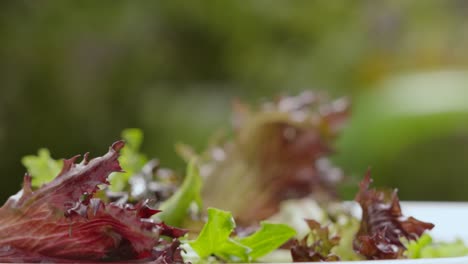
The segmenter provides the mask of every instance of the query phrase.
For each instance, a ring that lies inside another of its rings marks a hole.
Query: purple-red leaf
[[[175,238],[183,235],[185,231],[169,227],[160,223],[156,223],[149,217],[159,211],[147,207],[146,200],[135,205],[125,204],[107,204],[93,197],[100,184],[107,184],[107,178],[110,173],[122,171],[118,162],[119,150],[124,146],[124,142],[120,141],[113,144],[108,153],[103,156],[89,160],[87,154],[81,163],[75,164],[77,156],[65,161],[62,170],[55,179],[34,191],[31,188],[31,178],[28,174],[24,178],[23,190],[11,198],[0,208],[0,262],[37,262],[46,261],[63,262],[116,261],[149,260],[155,261],[163,255],[167,259],[173,257],[180,258],[178,244],[167,244],[159,235],[171,236]]]
[[[322,227],[319,223],[314,220],[306,220],[307,223],[310,229],[310,233],[300,241],[294,239],[291,249],[291,255],[294,262],[313,262],[334,261],[338,261],[341,259],[339,257],[331,252],[332,248],[338,245],[340,238],[339,236],[329,236],[329,227]]]
[[[412,217],[404,219],[402,214],[400,205],[396,190],[392,191],[381,191],[369,188],[371,182],[370,171],[368,171],[365,177],[360,184],[360,189],[355,199],[360,205],[362,209],[362,218],[360,227],[353,244],[355,251],[369,259],[391,259],[402,258],[405,248],[400,239],[405,238],[409,240],[415,240],[421,236],[424,231],[432,229],[434,225],[430,223],[420,221]]]

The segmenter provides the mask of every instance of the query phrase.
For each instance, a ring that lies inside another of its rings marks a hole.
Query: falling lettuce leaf
[[[198,237],[195,241],[190,242],[191,247],[202,259],[214,255],[225,261],[238,262],[250,262],[269,253],[282,245],[296,234],[295,230],[285,225],[262,222],[261,227],[258,231],[248,237],[240,238],[233,238],[231,235],[236,225],[231,213],[213,208],[208,208],[208,220]]]
[[[200,194],[202,186],[202,179],[199,173],[197,165],[196,167],[195,161],[191,161],[188,166],[187,170],[187,174],[182,184],[176,192],[167,200],[162,203],[160,207],[161,213],[156,216],[166,223],[172,225],[177,226],[181,226],[186,219],[190,208],[193,203],[195,203],[198,209],[202,209],[202,202]]]
[[[135,205],[106,203],[93,197],[100,185],[105,184],[110,173],[122,171],[117,158],[125,142],[120,141],[113,144],[108,153],[103,156],[89,160],[87,153],[81,163],[75,163],[78,156],[65,160],[61,172],[51,181],[34,190],[31,185],[31,176],[25,175],[23,189],[17,194],[9,198],[0,209],[0,262],[88,262],[111,261],[153,261],[157,263],[181,263],[180,249],[177,238],[185,234],[185,231],[152,221],[150,217],[158,211],[147,206],[146,201],[141,201]],[[168,236],[173,241],[168,241],[161,236]]]
[[[258,111],[240,103],[235,103],[234,130],[235,134],[232,140],[221,141],[211,147],[199,157],[200,170],[204,181],[202,197],[206,206],[226,209],[232,212],[240,226],[249,226],[269,217],[278,211],[280,202],[287,199],[304,197],[312,195],[316,199],[329,200],[337,197],[337,185],[342,179],[341,171],[331,165],[327,157],[332,153],[332,143],[347,117],[348,109],[347,101],[342,99],[330,103],[321,95],[310,92],[306,92],[294,97],[283,97],[273,102],[263,104]],[[192,157],[194,152],[188,148],[179,146],[179,152],[185,157]]]
[[[38,150],[38,156],[31,155],[25,156],[22,160],[22,164],[26,167],[29,174],[33,176],[31,185],[34,187],[38,187],[47,182],[51,181],[60,171],[64,162],[60,160],[55,160],[52,158],[48,149],[43,148]]]

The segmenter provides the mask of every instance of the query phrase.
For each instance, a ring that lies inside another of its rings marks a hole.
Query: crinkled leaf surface
[[[75,163],[78,156],[65,160],[61,172],[50,182],[43,185],[37,190],[31,189],[31,177],[27,174],[24,178],[23,189],[16,195],[11,197],[0,209],[0,262],[38,262],[43,261],[66,262],[153,260],[159,263],[170,262],[179,257],[180,253],[174,246],[174,242],[165,242],[159,235],[169,235],[175,238],[184,235],[184,231],[151,221],[150,217],[158,212],[146,206],[146,202],[141,202],[135,205],[128,205],[106,204],[98,199],[92,198],[94,193],[98,190],[98,185],[105,184],[110,173],[119,172],[121,168],[118,161],[119,152],[125,144],[120,141],[113,144],[108,153],[103,156],[89,160],[87,153],[81,163]]]
[[[300,241],[295,240],[291,249],[291,254],[294,262],[312,262],[333,261],[337,261],[341,259],[338,256],[332,253],[332,249],[339,244],[340,238],[339,236],[330,236],[328,227],[322,227],[318,221],[312,220],[306,220],[307,223],[310,229],[310,233]]]
[[[405,247],[401,241],[402,237],[409,240],[415,240],[419,238],[425,230],[429,230],[433,228],[433,224],[420,221],[412,217],[405,219],[402,214],[400,205],[396,190],[392,191],[381,191],[369,188],[371,182],[370,169],[360,184],[360,189],[355,199],[360,205],[362,209],[362,216],[360,228],[355,238],[353,247],[359,253],[369,259],[391,259],[402,258]]]

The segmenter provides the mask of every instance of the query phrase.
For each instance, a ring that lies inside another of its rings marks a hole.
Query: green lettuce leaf
[[[275,224],[266,222],[262,222],[261,227],[258,231],[251,235],[247,237],[239,239],[240,243],[250,248],[252,250],[249,254],[250,259],[254,260],[267,254],[283,245],[287,240],[296,235],[296,231],[290,227],[284,224]]]
[[[49,182],[57,176],[61,170],[63,164],[63,160],[55,160],[52,158],[48,149],[43,148],[39,150],[37,156],[33,155],[29,155],[22,158],[22,163],[26,168],[29,174],[33,176],[32,179],[32,187],[39,187],[43,184]]]
[[[432,258],[451,257],[455,257],[464,256],[468,255],[468,248],[462,240],[457,240],[453,242],[446,242],[434,243],[432,237],[428,234],[423,234],[419,239],[415,241],[405,242],[407,249],[405,255],[409,258]]]
[[[199,173],[198,167],[195,164],[194,160],[189,163],[187,170],[187,174],[182,184],[178,190],[167,200],[162,203],[159,209],[163,211],[157,215],[161,220],[170,225],[181,226],[187,217],[187,213],[194,202],[196,204],[198,209],[202,208],[202,200],[200,194],[202,186],[202,179]]]
[[[196,240],[189,243],[192,248],[202,259],[214,255],[226,261],[236,261],[249,262],[265,255],[276,249],[286,242],[296,234],[296,231],[287,225],[262,222],[259,230],[250,236],[243,238],[234,238],[230,236],[236,226],[231,213],[213,208],[208,208],[208,220],[201,232]]]
[[[114,172],[110,177],[110,185],[109,187],[111,191],[118,192],[126,190],[129,186],[128,180],[129,180],[131,176],[141,171],[141,170],[148,160],[146,156],[140,153],[140,148],[143,141],[143,132],[139,129],[133,128],[123,130],[121,135],[123,139],[126,143],[125,147],[122,149],[121,154],[119,161],[124,172],[116,174]]]
[[[227,239],[222,245],[219,249],[215,255],[222,259],[226,261],[233,262],[249,262],[249,254],[252,250],[250,248],[244,245],[243,245],[236,240],[234,239]]]
[[[235,227],[235,223],[231,213],[213,208],[208,208],[208,220],[196,240],[190,243],[191,246],[201,258],[205,258],[213,254],[226,257],[226,251],[243,259],[247,253],[248,249],[233,241],[230,237],[230,235],[233,231]]]

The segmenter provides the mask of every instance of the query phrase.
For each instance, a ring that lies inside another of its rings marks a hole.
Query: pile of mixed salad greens
[[[155,263],[292,262],[313,262],[347,260],[418,258],[468,255],[468,248],[460,241],[449,243],[437,243],[424,231],[432,229],[435,225],[409,217],[403,217],[396,191],[372,189],[369,170],[361,182],[355,199],[362,209],[362,217],[354,218],[348,203],[343,203],[339,198],[337,189],[345,178],[339,168],[334,167],[328,157],[333,152],[332,143],[346,120],[349,110],[348,102],[342,99],[330,102],[323,96],[309,91],[294,97],[282,97],[255,110],[237,101],[234,105],[234,137],[216,137],[204,153],[198,154],[188,146],[179,144],[176,151],[188,162],[186,176],[182,177],[169,169],[162,168],[156,159],[149,159],[140,152],[143,136],[139,129],[128,129],[122,132],[123,141],[116,141],[105,155],[90,160],[88,153],[78,164],[79,155],[63,161],[52,159],[48,150],[42,148],[36,156],[25,156],[22,161],[28,172],[25,176],[22,190],[10,198],[0,209],[0,262],[151,262]]]

